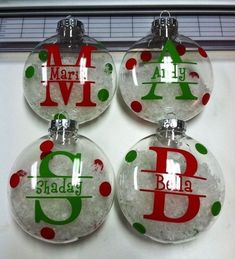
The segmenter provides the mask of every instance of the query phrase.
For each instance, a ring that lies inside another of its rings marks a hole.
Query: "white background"
[[[235,259],[235,134],[235,52],[209,52],[214,72],[214,90],[211,100],[203,113],[188,123],[187,134],[205,144],[214,154],[219,161],[223,170],[226,184],[226,195],[225,202],[222,212],[214,226],[202,236],[193,242],[177,245],[163,245],[144,238],[129,228],[120,212],[116,201],[104,225],[93,235],[81,241],[67,245],[50,245],[39,241],[25,234],[12,220],[9,214],[9,208],[7,198],[8,177],[12,164],[22,149],[36,139],[46,134],[48,125],[31,111],[24,100],[22,82],[23,66],[28,53],[0,54],[0,118],[1,122],[0,129],[0,242],[0,259],[82,259],[90,258],[103,259],[140,259],[144,258],[151,259],[197,259]],[[127,110],[119,94],[117,92],[109,109],[99,118],[81,127],[80,134],[87,136],[99,145],[109,157],[116,174],[122,160],[129,148],[139,140],[155,131],[155,126],[138,118]],[[113,53],[118,69],[123,53]]]

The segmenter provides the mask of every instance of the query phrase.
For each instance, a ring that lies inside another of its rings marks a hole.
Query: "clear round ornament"
[[[67,113],[70,119],[78,120],[79,124],[94,119],[104,112],[109,105],[114,94],[116,85],[116,73],[114,63],[112,57],[108,51],[101,43],[90,37],[84,34],[84,27],[82,23],[75,18],[69,17],[58,22],[57,29],[57,34],[49,38],[38,44],[28,57],[25,63],[23,80],[24,82],[24,95],[31,108],[41,117],[47,120],[52,120],[55,114],[63,112]]]
[[[77,134],[76,123],[73,121],[62,119],[64,120],[55,120],[51,122],[50,134],[37,140],[26,148],[18,157],[13,166],[9,180],[9,200],[12,214],[19,226],[30,235],[38,239],[48,242],[57,244],[73,242],[94,232],[104,221],[112,206],[114,194],[114,178],[112,166],[106,156],[96,144],[87,138]]]
[[[185,134],[185,129],[184,122],[174,119],[170,119],[161,121],[161,125],[156,133],[141,140],[128,152],[124,159],[119,171],[117,181],[117,194],[120,207],[129,224],[138,232],[156,241],[163,243],[178,243],[192,240],[209,228],[219,215],[224,199],[224,194],[225,190],[223,177],[221,169],[217,161],[209,150],[200,143]]]
[[[213,83],[213,78],[212,67],[208,56],[205,50],[197,43],[188,37],[178,34],[178,24],[175,18],[162,16],[152,23],[152,32],[132,45],[126,53],[121,64],[119,76],[119,85],[122,97],[127,105],[135,114],[141,118],[154,123],[162,119],[167,118],[168,113],[174,113],[176,118],[182,120],[186,121],[198,115],[209,101]]]

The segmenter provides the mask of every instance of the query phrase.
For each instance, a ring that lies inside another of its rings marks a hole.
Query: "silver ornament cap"
[[[168,11],[163,11],[162,13],[161,11],[160,17],[152,22],[152,33],[156,34],[161,37],[171,38],[172,37],[178,34],[178,23],[176,19],[172,17]],[[164,12],[168,14],[168,16],[163,16]]]
[[[84,25],[81,21],[74,17],[70,16],[67,17],[61,20],[57,23],[57,30],[58,34],[65,38],[68,37],[74,37],[78,35],[83,35],[84,33]]]
[[[185,121],[176,119],[163,119],[158,122],[158,129],[157,129],[158,131],[167,130],[172,130],[180,132],[185,132],[186,130],[186,125]]]
[[[60,144],[68,144],[75,143],[78,137],[78,125],[77,121],[68,119],[55,119],[50,122],[49,131],[49,133],[50,137],[54,139],[54,141]]]

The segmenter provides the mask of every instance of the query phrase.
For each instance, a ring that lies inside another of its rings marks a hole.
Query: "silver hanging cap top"
[[[57,33],[66,38],[67,37],[74,37],[79,35],[83,35],[84,33],[84,27],[83,23],[76,18],[71,16],[67,16],[67,17],[61,20],[57,23]]]
[[[157,129],[158,131],[167,130],[173,130],[179,132],[185,132],[186,130],[186,124],[183,120],[173,119],[163,119],[158,122],[158,129]]]
[[[65,131],[69,132],[73,132],[78,130],[78,125],[77,121],[73,120],[65,119],[55,119],[50,122],[49,131],[50,132],[57,132],[57,133],[61,132],[65,132]]]
[[[178,32],[178,24],[177,20],[170,15],[169,11],[164,10],[164,11],[161,12],[160,17],[152,22],[152,33],[156,34],[161,37],[171,38],[172,37],[176,36]],[[167,13],[167,16],[166,16],[162,14]]]

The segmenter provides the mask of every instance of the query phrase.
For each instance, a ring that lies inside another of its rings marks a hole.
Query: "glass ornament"
[[[152,32],[132,45],[126,53],[121,64],[119,76],[119,82],[121,94],[126,104],[137,116],[148,121],[156,123],[159,120],[167,118],[169,114],[174,114],[177,119],[186,121],[198,115],[209,101],[213,83],[212,67],[208,56],[205,50],[197,43],[188,37],[178,34],[178,24],[176,19],[169,16],[167,17],[160,16],[160,18],[152,22]]]
[[[141,140],[127,153],[119,171],[117,182],[117,191],[119,204],[122,211],[131,226],[140,233],[156,241],[163,243],[178,243],[192,240],[210,227],[219,214],[224,200],[224,181],[220,166],[210,151],[200,143],[185,134],[185,122],[174,119],[166,119],[161,122],[156,134],[151,135]]]
[[[104,221],[112,205],[114,192],[114,179],[112,167],[106,156],[96,144],[84,136],[78,135],[77,130],[76,122],[72,120],[61,119],[51,121],[51,126],[49,130],[49,135],[43,137],[37,140],[26,148],[19,156],[13,166],[9,180],[9,198],[11,210],[14,218],[21,228],[30,235],[41,240],[57,244],[73,242],[94,232]]]
[[[77,120],[80,124],[93,119],[103,113],[110,103],[115,91],[116,83],[116,73],[114,63],[112,57],[106,48],[100,43],[94,39],[84,34],[84,24],[75,18],[69,17],[58,22],[57,27],[57,34],[39,43],[28,57],[25,63],[23,80],[24,82],[24,94],[28,103],[35,112],[41,117],[47,120],[52,120],[55,114],[64,112],[68,114],[70,119]]]

